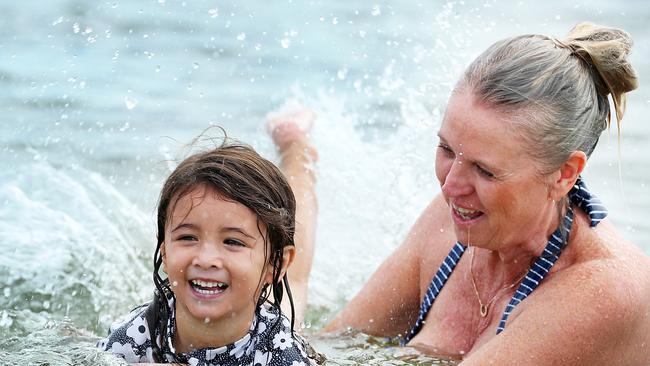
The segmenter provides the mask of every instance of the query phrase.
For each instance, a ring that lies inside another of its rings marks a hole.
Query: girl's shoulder
[[[122,357],[128,362],[140,362],[149,360],[152,350],[149,330],[146,318],[146,313],[149,303],[146,303],[137,307],[124,317],[111,325],[107,337],[97,342],[97,347],[101,349],[115,354]]]
[[[280,310],[266,303],[259,307],[257,324],[251,334],[254,339],[254,357],[253,364],[259,364],[271,366],[298,365],[313,365],[323,357],[315,352],[305,339],[293,329],[291,322]]]

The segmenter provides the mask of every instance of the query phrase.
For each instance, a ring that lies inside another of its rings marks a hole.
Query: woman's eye
[[[438,145],[438,148],[443,150],[444,152],[448,154],[453,155],[453,152],[450,147],[442,143]]]
[[[495,177],[494,174],[487,170],[483,168],[479,165],[476,165],[476,167],[480,174],[488,178],[493,178]]]
[[[246,247],[246,244],[239,240],[235,239],[228,239],[224,240],[224,242],[226,245],[233,246],[237,246]]]

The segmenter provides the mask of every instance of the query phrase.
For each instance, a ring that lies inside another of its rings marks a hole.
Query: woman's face
[[[460,92],[453,95],[447,108],[439,133],[440,142],[436,156],[436,174],[441,186],[442,192],[448,205],[458,240],[463,243],[495,250],[521,245],[527,241],[536,240],[541,234],[545,238],[555,215],[554,203],[549,199],[547,185],[537,173],[536,164],[529,156],[521,139],[512,129],[514,124],[508,121],[508,117],[475,101],[471,92]]]

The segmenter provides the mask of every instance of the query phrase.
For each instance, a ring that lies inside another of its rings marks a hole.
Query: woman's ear
[[[284,275],[285,276],[288,269],[293,261],[295,257],[295,246],[291,245],[286,245],[282,250],[282,262],[280,270],[280,275],[278,278],[282,279]],[[267,271],[265,277],[265,283],[269,284],[273,283],[273,268],[272,264],[268,264]]]
[[[552,184],[552,188],[550,194],[552,199],[556,200],[556,201],[567,194],[575,184],[576,181],[586,165],[587,159],[586,154],[581,151],[574,151],[569,157],[560,167],[555,176]]]

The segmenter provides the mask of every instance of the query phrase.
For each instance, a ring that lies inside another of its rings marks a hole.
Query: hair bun
[[[594,74],[594,81],[598,92],[603,95],[611,94],[616,112],[617,121],[621,120],[625,112],[626,97],[625,93],[638,88],[637,74],[627,59],[633,43],[629,34],[623,30],[601,26],[588,22],[582,22],[575,26],[569,33],[568,37],[562,42],[578,56],[590,65],[598,72]]]

